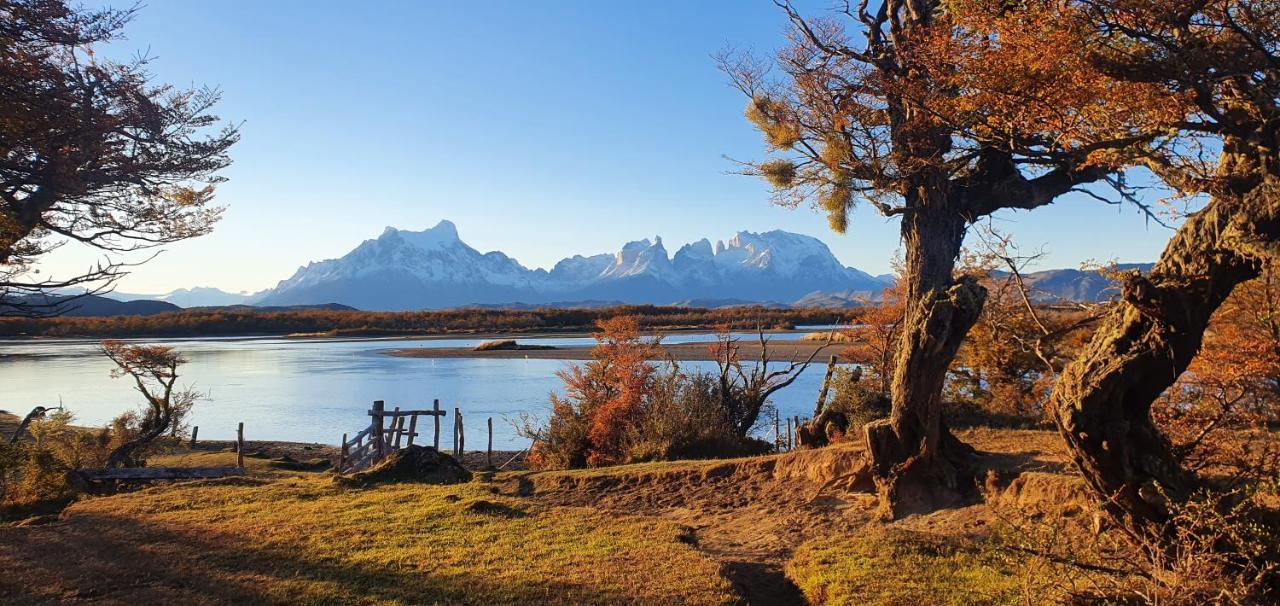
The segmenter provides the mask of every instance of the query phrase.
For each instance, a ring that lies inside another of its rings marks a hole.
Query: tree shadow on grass
[[[126,517],[95,513],[78,513],[63,522],[35,528],[0,527],[0,592],[10,604],[39,604],[84,601],[127,604],[203,604],[216,603],[265,604],[383,602],[468,604],[631,603],[636,597],[613,590],[551,578],[524,585],[484,568],[458,574],[433,574],[429,562],[355,563],[306,556],[293,550],[256,544],[252,530],[240,534],[174,529]],[[356,541],[378,541],[376,524]]]

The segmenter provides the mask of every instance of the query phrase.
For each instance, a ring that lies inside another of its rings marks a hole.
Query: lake
[[[209,395],[193,411],[191,424],[199,426],[200,439],[233,440],[237,423],[244,422],[247,440],[280,440],[337,444],[344,432],[353,434],[368,425],[367,411],[373,400],[382,399],[389,408],[430,408],[433,399],[439,399],[443,409],[461,408],[467,423],[466,435],[469,448],[484,447],[484,419],[494,417],[494,449],[517,450],[528,447],[528,441],[515,435],[514,428],[506,420],[527,412],[546,417],[549,395],[562,389],[555,372],[571,362],[560,360],[490,359],[434,359],[388,356],[383,350],[416,347],[472,347],[485,339],[341,339],[207,338],[137,340],[176,347],[190,361],[180,369],[179,385],[189,385]],[[77,424],[98,426],[142,402],[130,379],[109,377],[113,365],[97,351],[97,340],[0,340],[0,408],[21,416],[37,405],[55,406],[60,403],[75,414]],[[775,394],[773,400],[783,415],[811,415],[825,368],[819,364],[810,367],[795,383]],[[561,337],[530,339],[521,337],[522,342],[565,346],[593,344],[591,337]],[[710,332],[669,335],[664,341],[671,343],[712,341]],[[769,336],[775,340],[795,339],[819,327],[805,327]],[[442,423],[442,444],[450,443],[451,415]],[[682,367],[712,369],[712,362],[682,362]]]

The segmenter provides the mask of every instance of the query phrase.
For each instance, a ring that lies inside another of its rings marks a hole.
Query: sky
[[[887,273],[898,246],[897,225],[864,206],[855,211],[846,235],[832,234],[820,212],[771,206],[768,187],[757,179],[731,174],[734,159],[763,159],[764,142],[743,117],[745,101],[717,69],[712,55],[728,47],[767,53],[784,44],[785,19],[769,0],[606,2],[591,0],[386,1],[362,3],[309,0],[157,1],[144,6],[123,40],[99,52],[104,56],[152,55],[156,82],[217,86],[224,95],[216,113],[241,127],[242,141],[230,150],[233,162],[216,197],[227,213],[211,235],[164,246],[163,252],[118,283],[117,291],[160,294],[179,287],[211,286],[230,291],[255,291],[273,286],[310,261],[338,257],[388,227],[426,229],[447,218],[457,224],[461,239],[480,251],[501,250],[529,267],[548,268],[565,256],[617,251],[624,242],[661,235],[669,251],[698,238],[728,239],[736,232],[781,229],[820,237],[843,263],[874,274]],[[998,215],[996,223],[1024,249],[1045,249],[1038,268],[1075,267],[1086,261],[1154,261],[1171,233],[1132,210],[1070,195],[1047,209]],[[100,254],[69,244],[44,260],[39,269],[48,277],[73,275]],[[814,13],[828,3],[814,0]]]

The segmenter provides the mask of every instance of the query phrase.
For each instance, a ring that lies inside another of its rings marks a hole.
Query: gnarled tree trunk
[[[1081,355],[1064,370],[1050,401],[1051,411],[1078,468],[1109,512],[1125,530],[1138,537],[1160,541],[1169,537],[1167,501],[1186,499],[1195,483],[1180,465],[1167,440],[1153,424],[1150,413],[1153,402],[1179,377],[1199,350],[1211,316],[1236,285],[1258,276],[1263,259],[1274,256],[1280,237],[1280,185],[1272,179],[1241,195],[1216,198],[1203,210],[1191,216],[1177,232],[1148,276],[1130,275],[1123,286],[1122,300],[1101,325]]]
[[[136,467],[143,465],[138,454],[156,439],[163,435],[169,430],[173,420],[172,408],[169,402],[168,389],[164,400],[148,397],[150,407],[139,428],[139,433],[128,441],[118,446],[109,454],[104,467],[111,468]]]
[[[908,212],[903,218],[902,235],[906,251],[906,305],[892,383],[892,412],[890,418],[865,425],[871,475],[881,502],[881,515],[888,518],[954,504],[973,484],[968,460],[973,451],[948,432],[942,421],[942,392],[947,372],[965,336],[977,319],[987,292],[971,278],[953,279],[953,270],[965,234],[966,220],[957,212]],[[947,190],[944,184],[933,192]]]

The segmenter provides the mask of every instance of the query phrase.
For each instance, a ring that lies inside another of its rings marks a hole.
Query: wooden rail
[[[343,436],[338,465],[336,469],[339,473],[347,473],[364,469],[371,466],[395,450],[401,449],[402,445],[412,446],[417,435],[418,416],[432,416],[435,420],[435,435],[432,443],[438,447],[439,441],[439,419],[447,413],[439,408],[439,400],[434,400],[432,410],[421,409],[401,410],[398,406],[389,412],[385,410],[385,402],[377,399],[368,413],[371,418],[371,424],[349,439],[345,433]],[[406,418],[409,424],[406,429]]]

